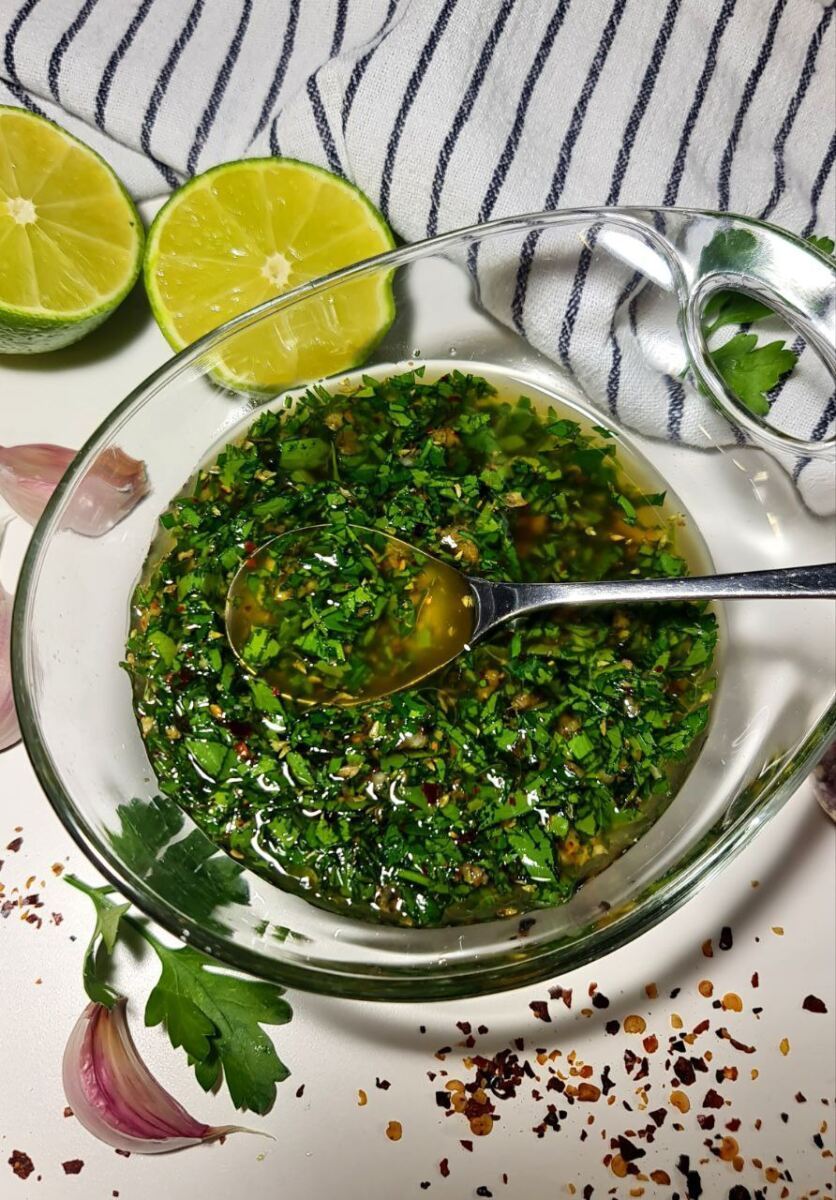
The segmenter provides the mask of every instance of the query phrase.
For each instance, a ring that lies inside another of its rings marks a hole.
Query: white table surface
[[[572,1010],[552,1000],[550,1025],[534,1019],[528,1002],[548,998],[548,984],[491,998],[416,1006],[372,1005],[292,993],[293,1022],[273,1032],[279,1052],[292,1071],[269,1117],[248,1122],[276,1140],[237,1135],[220,1144],[157,1157],[119,1157],[66,1116],[59,1072],[65,1041],[84,1004],[80,960],[92,926],[89,904],[52,873],[56,863],[94,883],[97,875],[63,829],[40,789],[22,745],[0,755],[0,902],[37,892],[44,907],[13,909],[0,923],[0,1200],[121,1197],[125,1200],[204,1198],[387,1200],[422,1196],[464,1200],[483,1188],[504,1200],[543,1200],[574,1195],[611,1196],[686,1197],[686,1182],[676,1165],[683,1154],[699,1172],[705,1199],[762,1195],[767,1200],[833,1194],[836,922],[836,833],[805,787],[719,879],[657,929],[604,960],[558,981],[575,989]],[[105,327],[77,347],[37,360],[0,360],[0,444],[49,441],[77,447],[116,402],[167,356],[165,345],[137,292]],[[456,1021],[489,1027],[476,1049],[488,1056],[524,1037],[526,1056],[538,1047],[576,1055],[596,1072],[610,1063],[616,1103],[575,1104],[559,1132],[533,1133],[550,1100],[566,1109],[559,1094],[545,1091],[547,1068],[541,1070],[543,1100],[532,1099],[530,1080],[514,1100],[496,1103],[502,1120],[468,1152],[459,1142],[471,1136],[463,1117],[445,1117],[426,1072],[441,1069],[467,1081],[459,1047],[441,1064],[433,1052],[462,1040]],[[219,1125],[237,1120],[226,1095],[205,1096],[162,1035],[142,1029],[141,1012],[154,964],[120,961],[138,1044],[161,1079],[199,1119]],[[712,1024],[689,1053],[714,1052],[709,1072],[688,1089],[692,1110],[683,1116],[669,1105],[672,1071],[665,1069],[673,1013],[689,1031],[707,1016]],[[612,1137],[649,1125],[635,1091],[648,1086],[648,1109],[666,1107],[670,1115],[637,1167],[668,1172],[671,1184],[614,1175],[604,1163]],[[625,1074],[624,1049],[644,1055],[641,1036],[605,1033],[605,1022],[638,1013],[659,1041],[647,1078],[636,1084]],[[17,520],[8,529],[0,577],[10,589],[30,530]],[[728,1120],[736,1121],[742,1171],[710,1153]],[[709,1133],[695,1120],[709,1086],[729,1100]],[[610,1001],[610,1009],[583,1016],[591,980]],[[7,1163],[16,1149],[30,1156],[35,1170],[24,1182]],[[711,1003],[729,991],[740,995],[744,1011],[717,1011]],[[746,1056],[715,1035],[722,1025],[756,1051]],[[827,1016],[803,1011],[802,1001],[810,992],[826,1002]],[[733,930],[733,949],[723,953],[716,946],[723,925]],[[738,1066],[738,1080],[716,1083],[715,1068]],[[388,1141],[385,1127],[394,1119],[403,1125],[401,1141]],[[78,1158],[85,1163],[79,1175],[66,1175],[61,1164]],[[699,993],[700,980],[713,981],[713,999]],[[700,949],[709,937],[715,948],[711,960]],[[451,1175],[442,1179],[438,1163],[446,1157]],[[375,1088],[376,1076],[391,1081],[388,1091]],[[30,911],[43,918],[41,926],[23,919]],[[813,1142],[824,1120],[823,1150]],[[645,995],[649,983],[657,984],[658,1000]],[[774,1168],[792,1177],[769,1180]],[[21,836],[17,852],[5,847]],[[357,1105],[361,1087],[369,1103]]]

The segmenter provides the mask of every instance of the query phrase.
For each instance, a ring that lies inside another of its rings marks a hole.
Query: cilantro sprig
[[[161,974],[148,998],[145,1011],[145,1026],[163,1025],[174,1048],[183,1047],[201,1088],[210,1092],[224,1080],[236,1108],[265,1115],[275,1103],[276,1085],[290,1075],[263,1026],[286,1024],[293,1014],[279,986],[224,972],[215,961],[189,946],[174,948],[164,945],[141,920],[130,913],[130,903],[118,903],[110,898],[111,888],[90,886],[71,874],[65,881],[89,897],[96,911],[96,924],[84,958],[83,979],[88,998],[110,1008],[119,997],[103,976],[124,925],[150,945],[161,963]]]
[[[755,415],[766,416],[770,409],[769,393],[797,366],[799,355],[780,338],[763,344],[756,333],[740,331],[709,353],[712,362],[728,388]],[[731,326],[751,326],[775,315],[772,309],[759,300],[744,293],[726,290],[712,296],[703,310],[702,319],[703,334],[707,342],[722,329]],[[708,269],[716,265],[723,266],[730,257],[737,261],[748,252],[754,240],[747,231],[731,230],[717,235],[702,254],[701,268]],[[825,254],[832,256],[836,245],[832,238],[811,236],[806,241]]]

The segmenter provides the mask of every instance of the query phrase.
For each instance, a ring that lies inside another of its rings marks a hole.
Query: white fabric
[[[25,104],[61,122],[107,157],[137,196],[153,195],[218,162],[248,155],[287,154],[341,171],[381,206],[398,234],[407,241],[493,217],[550,207],[618,203],[718,208],[767,218],[798,233],[835,234],[836,42],[834,4],[815,0],[392,0],[0,0],[0,103]],[[590,395],[603,406],[612,371],[611,325],[622,357],[616,406],[623,421],[646,432],[695,440],[701,427],[723,441],[732,433],[706,400],[679,382],[682,356],[652,334],[655,299],[638,295],[639,318],[633,333],[629,300],[613,313],[610,293],[587,289],[571,339],[571,366]],[[791,381],[774,401],[782,425],[805,437],[832,435],[836,403]],[[529,340],[552,356],[557,356],[553,313],[565,307],[568,291],[556,295],[534,261],[521,320]],[[787,461],[812,509],[833,511],[833,465]],[[514,289],[485,299],[510,324]],[[646,369],[653,358],[665,374]],[[655,314],[661,331],[668,315]]]

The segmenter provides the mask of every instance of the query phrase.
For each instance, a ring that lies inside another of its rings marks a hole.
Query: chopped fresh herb
[[[641,834],[677,788],[706,726],[712,685],[709,673],[717,634],[715,618],[699,605],[553,611],[503,626],[420,685],[354,706],[297,704],[271,681],[270,666],[286,659],[351,680],[361,639],[378,635],[380,614],[392,601],[387,574],[372,557],[360,572],[330,575],[320,598],[295,578],[289,599],[261,591],[261,602],[288,604],[286,621],[252,627],[242,665],[226,640],[224,613],[229,585],[244,562],[260,565],[260,547],[302,526],[327,526],[330,554],[348,543],[352,524],[392,534],[469,574],[497,580],[588,580],[685,574],[664,494],[637,487],[613,439],[523,397],[499,398],[486,379],[458,372],[430,382],[417,371],[381,379],[366,376],[355,391],[312,388],[294,407],[261,413],[240,441],[226,446],[161,519],[172,549],[154,562],[137,590],[125,664],[133,679],[137,716],[163,795],[186,808],[206,834],[240,863],[321,905],[361,917],[419,926],[484,919],[564,903],[585,876],[599,870]],[[413,607],[393,612],[407,634],[420,623]]]

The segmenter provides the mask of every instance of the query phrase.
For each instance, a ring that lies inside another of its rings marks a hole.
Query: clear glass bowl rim
[[[55,519],[66,496],[102,446],[134,412],[204,356],[241,331],[311,295],[366,272],[395,268],[475,240],[598,216],[601,210],[567,209],[502,218],[405,245],[304,284],[228,321],[170,358],[127,395],[105,418],[73,459],[34,530],[20,572],[12,619],[12,684],[23,741],[34,770],[52,808],[85,856],[121,894],[164,930],[232,968],[281,984],[317,993],[369,1000],[414,1002],[495,993],[532,984],[598,960],[640,936],[692,898],[724,868],[782,808],[836,736],[836,698],[788,759],[777,767],[755,798],[727,824],[721,820],[664,879],[648,886],[624,912],[569,939],[558,939],[520,957],[520,942],[514,956],[482,955],[480,961],[448,961],[429,976],[425,970],[352,964],[325,968],[283,959],[280,945],[269,957],[208,930],[123,876],[118,857],[89,822],[64,788],[39,729],[35,699],[29,626],[41,552],[54,532]],[[617,210],[627,227],[635,227],[646,208]]]

